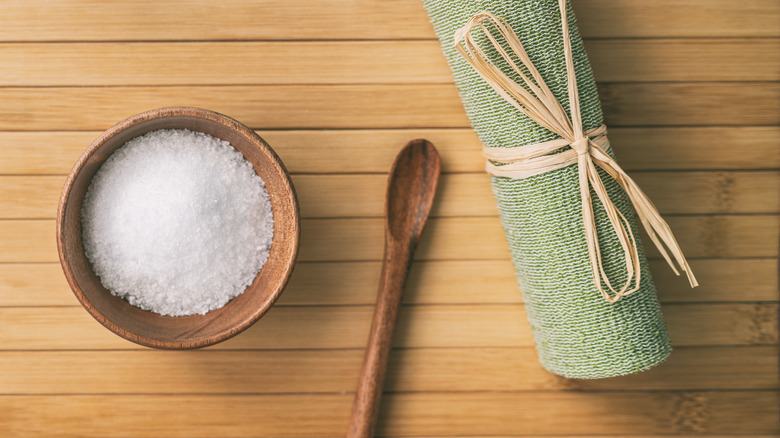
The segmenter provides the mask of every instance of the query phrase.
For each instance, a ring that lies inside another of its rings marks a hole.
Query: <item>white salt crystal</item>
[[[223,306],[250,285],[268,258],[273,236],[273,219],[269,197],[262,180],[248,161],[227,142],[203,133],[184,130],[158,130],[129,141],[110,156],[93,177],[85,197],[82,213],[82,233],[85,252],[95,272],[108,290],[137,307],[164,315],[179,316],[205,313]]]

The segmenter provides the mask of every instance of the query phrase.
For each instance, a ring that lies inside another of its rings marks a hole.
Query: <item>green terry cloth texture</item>
[[[637,292],[612,304],[607,302],[594,285],[583,223],[577,169],[576,165],[519,180],[491,176],[492,185],[541,363],[550,372],[566,377],[584,379],[612,377],[646,370],[664,361],[671,348],[657,296],[641,243],[637,242],[641,261],[642,286]],[[501,98],[462,58],[453,47],[454,33],[478,12],[488,11],[506,20],[515,32],[550,89],[568,112],[569,107],[560,11],[557,0],[422,0],[452,71],[468,116],[481,141],[488,147],[516,147],[556,139],[557,135],[540,126]],[[595,82],[570,5],[567,10],[583,120],[584,130],[601,126],[603,118]],[[603,208],[591,190],[600,245],[608,278],[618,287],[626,280],[624,254]],[[624,191],[605,173],[599,169],[607,190],[616,206],[629,221],[634,234],[639,239],[633,208]],[[480,44],[496,66],[507,66],[491,46]],[[509,75],[509,67],[501,69]]]

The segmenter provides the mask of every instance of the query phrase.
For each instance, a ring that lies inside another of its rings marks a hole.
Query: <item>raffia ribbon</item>
[[[526,178],[576,164],[578,168],[583,219],[589,256],[595,285],[606,300],[611,303],[638,290],[641,283],[641,270],[636,240],[626,219],[613,203],[597,171],[596,165],[604,170],[625,190],[649,236],[676,274],[680,274],[672,258],[687,276],[692,288],[698,284],[671,230],[647,196],[638,186],[604,150],[609,146],[604,125],[589,131],[583,131],[579,100],[568,24],[566,0],[559,0],[562,22],[564,51],[568,80],[568,91],[571,119],[557,100],[531,61],[517,36],[506,21],[488,12],[479,13],[472,17],[465,26],[455,32],[455,47],[465,59],[498,94],[537,123],[561,137],[556,140],[513,148],[484,148],[483,154],[488,158],[487,171],[494,175],[517,179]],[[590,192],[591,186],[604,207],[624,252],[628,279],[620,288],[613,287],[606,274],[599,245]],[[484,51],[479,48],[472,34],[473,29],[481,30],[498,53],[522,80],[524,85],[514,81],[490,61]],[[485,23],[492,26],[532,77],[527,76],[513,61],[513,57],[507,53]]]

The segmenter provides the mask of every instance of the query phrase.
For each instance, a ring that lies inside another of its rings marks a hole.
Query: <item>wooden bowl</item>
[[[152,110],[136,115],[117,124],[95,140],[78,161],[68,176],[60,200],[56,225],[59,257],[65,276],[75,295],[87,311],[104,326],[126,339],[145,346],[166,349],[191,349],[215,344],[236,335],[251,325],[266,313],[282,292],[293,269],[297,254],[299,241],[299,210],[295,191],[285,167],[270,146],[254,132],[239,122],[222,114],[198,108],[182,107],[172,107]],[[264,182],[270,198],[274,220],[274,234],[269,258],[251,285],[243,292],[223,307],[201,315],[171,317],[149,312],[133,306],[126,301],[113,295],[102,285],[85,256],[81,233],[81,208],[86,191],[93,176],[104,161],[117,149],[133,138],[158,129],[187,129],[206,133],[229,142],[250,162]]]

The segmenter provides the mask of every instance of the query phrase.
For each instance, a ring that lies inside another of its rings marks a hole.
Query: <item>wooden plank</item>
[[[780,171],[727,172],[664,172],[638,173],[634,176],[636,181],[651,198],[662,214],[780,213]],[[301,209],[301,216],[307,218],[332,217],[382,217],[384,213],[384,195],[387,183],[387,175],[340,174],[336,175],[294,175],[293,179]],[[18,219],[22,218],[43,219],[54,219],[65,176],[0,176],[0,219]],[[483,173],[442,174],[435,204],[431,212],[431,217],[478,216],[493,216],[498,214],[489,176]]]
[[[766,257],[777,257],[777,249],[770,249],[777,246],[776,242],[780,239],[780,222],[776,216],[760,215],[740,216],[714,215],[712,216],[672,216],[666,218],[678,241],[688,257],[695,258]],[[649,257],[659,257],[659,252],[650,244],[648,237],[642,236],[643,241],[649,244],[645,249]],[[766,239],[765,245],[760,242],[761,238]]]
[[[200,395],[178,396],[18,396],[0,397],[0,408],[5,413],[0,420],[0,428],[6,435],[49,438],[66,437],[191,437],[226,436],[233,437],[284,436],[331,436],[345,429],[352,395],[301,395],[225,396],[206,396]]]
[[[445,435],[456,429],[461,434],[485,435],[521,433],[538,436],[564,434],[595,434],[679,433],[706,432],[713,433],[777,433],[779,426],[776,420],[777,392],[729,393],[637,393],[627,392],[619,394],[607,393],[594,394],[562,393],[522,394],[522,398],[508,394],[474,394],[464,398],[457,394],[421,394],[417,397],[389,397],[384,408],[385,416],[380,416],[378,434],[413,435],[417,432],[434,435]]]
[[[780,79],[780,58],[766,55],[770,53],[777,53],[780,49],[780,41],[776,39],[687,39],[617,40],[587,40],[585,44],[597,82],[689,81],[776,81]],[[731,61],[723,62],[726,58]]]
[[[149,86],[72,88],[68,87],[27,88],[0,88],[0,100],[6,103],[0,109],[0,130],[103,130],[133,114],[156,107],[175,105],[184,105],[205,107],[231,116],[256,129],[389,128],[464,128],[470,126],[455,87],[449,84],[366,84],[360,85],[188,86],[153,87]],[[605,83],[600,86],[608,126],[755,125],[776,125],[780,123],[780,83]]]
[[[419,261],[413,263],[404,298],[406,304],[520,304],[522,300],[511,262],[507,260]],[[684,279],[676,276],[662,259],[649,262],[661,302],[777,302],[777,259],[702,259],[690,261],[701,287],[691,289]],[[279,303],[287,305],[374,305],[380,270],[380,262],[302,262],[297,264],[295,271]],[[0,264],[0,306],[79,306],[65,280],[58,263],[23,264]]]
[[[724,171],[720,172],[647,172],[631,174],[639,185],[649,196],[662,214],[773,213],[780,212],[780,172],[769,171],[763,172],[743,172]]]
[[[608,126],[703,125],[777,125],[780,121],[780,85],[768,83],[697,83],[641,84],[612,83],[598,85],[605,117],[605,122]]]
[[[381,199],[386,171],[399,147],[413,137],[430,137],[442,152],[446,174],[433,219],[413,267],[390,373],[379,436],[528,436],[612,438],[778,436],[777,265],[780,200],[780,61],[774,57],[780,43],[780,4],[774,0],[577,0],[575,6],[604,100],[606,118],[621,165],[633,173],[668,217],[703,286],[692,290],[649,251],[675,350],[668,362],[646,373],[606,380],[575,381],[554,377],[539,366],[479,152],[480,144],[469,125],[419,0],[213,2],[198,0],[120,2],[8,0],[0,4],[0,176],[0,218],[0,436],[343,436],[372,310],[381,253]],[[121,340],[98,324],[79,306],[62,277],[54,249],[53,210],[63,175],[100,131],[131,114],[154,106],[191,103],[227,113],[262,131],[295,175],[304,209],[302,260],[282,301],[258,325],[223,345],[196,352],[156,352]]]
[[[57,253],[55,235],[55,226],[54,221],[48,220],[19,221],[15,220],[2,220],[0,224],[0,254],[5,254],[0,261],[5,262],[55,262],[59,260]]]
[[[256,4],[237,0],[224,0],[218,5],[206,0],[179,0],[160,2],[141,0],[129,4],[116,1],[94,3],[87,0],[61,0],[53,4],[43,1],[8,0],[0,4],[0,41],[186,40],[291,39],[359,39],[434,38],[434,34],[420,3],[410,0],[368,0],[357,2],[326,0],[316,2],[273,0]],[[573,5],[582,34],[587,37],[609,38],[620,37],[667,37],[780,36],[777,3],[771,0],[746,0],[737,4],[727,0],[708,0],[705,7],[701,1],[657,0],[650,2],[639,0],[580,0]]]
[[[453,83],[452,76],[437,41],[415,41],[193,42],[135,43],[0,43],[0,86],[55,86],[151,85],[304,84],[411,83]],[[586,43],[596,79],[601,82],[696,81],[780,81],[780,58],[765,55],[780,51],[780,39],[746,39],[650,39],[591,40]]]
[[[671,340],[674,345],[699,345],[699,342],[720,345],[721,340],[734,336],[744,339],[750,344],[777,344],[777,306],[773,304],[715,304],[711,305],[687,304],[673,305],[669,304],[664,307],[664,314],[669,330]],[[725,331],[731,331],[733,335],[726,335]],[[700,320],[698,312],[704,312]]]
[[[356,350],[203,351],[167,352],[145,350],[129,351],[69,351],[0,352],[0,394],[250,394],[354,392],[363,352]],[[778,387],[776,346],[678,348],[664,364],[647,372],[613,379],[575,380],[556,377],[542,368],[533,348],[476,348],[396,349],[391,353],[386,388],[388,392],[531,391],[587,390],[631,390],[774,389]],[[154,368],[154,374],[142,372]]]
[[[36,177],[20,176],[0,176],[0,218],[20,218],[41,219],[56,218],[57,205],[65,180],[64,176],[40,176]]]
[[[343,173],[388,172],[399,149],[413,138],[425,138],[435,143],[440,153],[444,172],[484,171],[484,160],[481,155],[482,146],[472,129],[457,129],[325,130],[258,131],[260,135],[271,145],[284,161],[289,171],[296,173]],[[100,135],[100,131],[70,132],[64,131],[42,132],[7,132],[0,132],[0,174],[67,174],[85,149]],[[761,145],[761,138],[769,136],[758,133],[753,140]]]
[[[665,434],[702,432],[728,434],[772,435],[780,432],[775,416],[779,396],[773,391],[660,392],[580,393],[574,392],[452,393],[390,394],[384,400],[377,434],[383,436],[450,436],[454,433],[473,436],[524,434],[538,436],[570,434]],[[292,395],[182,395],[158,396],[102,395],[48,396],[0,396],[0,409],[6,414],[0,418],[0,428],[13,435],[57,437],[74,436],[127,437],[174,437],[219,435],[235,437],[264,436],[343,436],[352,399],[350,394],[296,394]],[[85,421],[84,412],[90,412],[89,421]],[[568,415],[554,415],[565,411]]]
[[[93,141],[101,134],[97,131],[77,132],[0,132],[0,174],[67,174],[81,155]]]
[[[778,248],[776,243],[780,237],[780,217],[767,215],[748,216],[669,216],[668,221],[686,255],[692,258],[705,257],[776,257]],[[497,259],[501,260],[508,257],[508,251],[503,230],[498,219],[493,217],[455,218],[434,218],[430,220],[416,253],[416,260]],[[328,260],[379,260],[381,256],[382,223],[379,219],[315,219],[304,221],[302,228],[302,242],[299,260],[319,261]],[[648,247],[646,251],[652,257],[660,257],[656,250]]]
[[[581,33],[588,37],[610,38],[628,36],[636,37],[641,36],[666,37],[679,36],[692,37],[757,36],[780,36],[780,5],[772,0],[750,0],[738,3],[727,0],[652,0],[578,0],[572,6],[576,12]]]
[[[290,172],[317,173],[334,173],[387,172],[401,147],[413,138],[425,138],[435,143],[442,157],[442,163],[444,171],[484,171],[484,163],[481,153],[482,146],[472,129],[457,129],[319,130],[261,131],[257,132],[277,151]],[[67,174],[85,149],[100,135],[99,131],[72,132],[64,131],[40,132],[7,132],[0,132],[0,174]],[[759,133],[754,139],[759,145],[765,136]]]
[[[427,138],[436,145],[442,158],[444,172],[484,172],[484,160],[481,155],[482,144],[471,129],[458,129],[328,130],[300,131],[259,131],[260,135],[269,142],[284,161],[289,171],[296,173],[342,173],[387,172],[399,148],[412,138]],[[780,127],[749,126],[745,127],[699,127],[609,128],[609,137],[623,168],[629,170],[654,170],[767,169],[780,168],[780,155],[776,146],[780,143]],[[41,132],[7,132],[0,132],[0,174],[67,174],[82,153],[100,133],[99,131],[71,132],[63,131]]]
[[[666,218],[686,255],[691,258],[764,258],[777,257],[777,242],[780,237],[780,215],[714,215],[710,216],[673,216]],[[416,253],[416,260],[504,260],[510,258],[499,217],[453,217],[449,218],[431,218]],[[304,219],[301,226],[302,234],[299,261],[350,261],[381,260],[383,221],[379,218],[335,219]],[[55,225],[53,220],[9,220],[0,220],[0,262],[27,263],[58,262],[55,238]],[[654,247],[647,246],[646,251],[650,258],[660,257]]]
[[[729,302],[742,301],[774,301],[778,299],[778,278],[777,274],[778,262],[776,258],[766,259],[714,259],[690,260],[690,264],[700,283],[700,287],[691,289],[685,279],[675,275],[665,262],[661,260],[651,260],[650,265],[661,302],[688,302],[711,301]]]
[[[79,305],[72,293],[64,277],[59,263],[46,263],[44,264],[0,264],[0,306],[18,306],[35,305],[48,306]]]
[[[395,347],[417,348],[429,347],[532,347],[533,342],[523,305],[447,305],[407,306],[402,309],[395,340]],[[277,306],[254,326],[240,335],[214,347],[219,349],[300,349],[363,348],[373,312],[373,306]],[[0,349],[9,350],[131,349],[142,348],[119,337],[104,328],[85,311],[77,307],[0,307],[0,316],[5,323],[0,328]],[[773,345],[777,343],[777,304],[668,304],[663,307],[672,342],[676,346]]]
[[[27,2],[14,0],[3,2],[0,12],[2,19],[0,39],[8,41],[159,40],[224,40],[257,39],[283,40],[292,39],[365,39],[398,38],[435,38],[421,3],[407,0],[375,0],[356,2],[345,2],[338,0],[325,0],[318,2],[271,0],[255,3],[238,0],[226,0],[218,4],[203,0],[177,0],[162,2],[143,0],[130,4],[114,1],[95,3],[88,0],[70,0],[60,1],[53,5],[41,0]]]
[[[676,127],[654,128],[609,128],[609,137],[622,167],[628,170],[675,170],[698,169],[768,169],[780,167],[780,153],[777,146],[780,142],[780,127],[734,127]],[[738,150],[737,154],[732,152]]]
[[[435,84],[431,85],[334,85],[306,86],[296,85],[282,86],[122,87],[72,88],[0,88],[0,100],[6,103],[0,110],[0,130],[83,130],[106,129],[124,118],[152,108],[175,105],[204,107],[233,117],[253,128],[374,128],[465,127],[469,126],[454,85]]]
[[[405,292],[405,302],[411,304],[508,303],[520,303],[521,299],[511,262],[507,259],[491,261],[443,261],[417,262],[413,264]],[[301,262],[296,265],[295,272],[278,303],[289,305],[373,305],[379,279],[380,262],[321,262],[313,263]],[[78,306],[77,302],[64,278],[59,263],[22,264],[0,264],[0,306]],[[773,277],[761,276],[766,281]],[[771,266],[768,271],[774,274]],[[752,297],[760,295],[746,295]]]
[[[5,59],[0,68],[0,85],[22,86],[139,85],[316,84],[394,83],[452,83],[452,76],[438,43],[434,41],[404,41],[278,42],[229,42],[101,43],[64,43],[0,44],[0,58]],[[745,57],[750,57],[749,50],[754,44],[747,44]],[[745,78],[758,79],[755,73]]]

